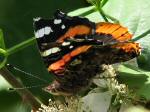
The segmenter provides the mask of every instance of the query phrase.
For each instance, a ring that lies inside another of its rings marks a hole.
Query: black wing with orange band
[[[127,28],[122,26],[118,24],[108,23],[98,23],[96,26],[96,33],[99,35],[110,35],[111,38],[107,38],[103,37],[102,41],[112,49],[116,49],[120,51],[126,55],[127,53],[128,55],[129,56],[125,59],[123,60],[125,61],[129,60],[138,56],[141,52],[141,48],[139,43],[133,42],[131,41],[132,37],[133,37],[131,33],[130,34]],[[111,43],[114,42],[114,44],[110,45],[107,44]]]
[[[88,52],[89,49],[95,48],[100,49],[105,49],[110,55],[112,50],[113,51],[112,53],[123,51],[124,54],[130,54],[128,59],[121,60],[125,61],[135,57],[136,56],[130,56],[132,53],[136,53],[138,55],[140,51],[140,48],[138,44],[133,42],[128,42],[132,37],[132,35],[128,32],[127,28],[123,27],[122,26],[118,24],[108,23],[98,23],[96,24],[92,22],[85,18],[81,18],[77,16],[73,17],[70,17],[60,11],[56,11],[56,12],[53,19],[46,19],[36,18],[34,23],[35,31],[35,35],[37,38],[38,45],[40,50],[40,52],[48,69],[48,71],[52,72],[56,74],[62,73],[65,69],[65,66],[70,62],[76,57],[84,53]],[[117,49],[115,52],[112,49]],[[109,49],[111,49],[110,52],[109,53]],[[72,40],[74,41],[69,41]]]
[[[34,23],[35,35],[37,40],[38,46],[40,50],[41,55],[48,69],[48,71],[52,71],[64,69],[65,64],[67,64],[72,58],[73,57],[85,51],[85,50],[82,49],[86,49],[90,46],[78,48],[79,46],[79,44],[77,44],[74,42],[72,43],[66,40],[70,38],[73,39],[75,38],[73,37],[83,37],[83,38],[90,34],[93,34],[95,31],[95,23],[91,22],[86,18],[82,18],[77,16],[72,17],[68,16],[64,13],[58,10],[57,10],[54,15],[54,18],[50,19],[43,19],[39,17],[34,19]],[[81,43],[80,42],[80,46],[83,45],[84,41],[83,43]],[[59,65],[58,65],[54,63],[59,63]],[[74,51],[72,50],[76,50],[76,52]]]

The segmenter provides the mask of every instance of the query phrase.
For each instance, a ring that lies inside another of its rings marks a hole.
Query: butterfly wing
[[[46,42],[46,43],[53,42],[57,42],[55,41],[61,42],[59,41],[63,42],[63,40],[67,38],[74,37],[76,35],[81,35],[88,34],[92,32],[95,26],[95,23],[91,22],[86,18],[81,18],[77,16],[72,17],[68,16],[64,13],[58,10],[54,13],[54,18],[50,19],[35,18],[34,21],[34,23],[35,35],[39,43],[40,44]]]
[[[104,42],[105,44],[109,44],[115,42],[115,43],[119,42],[117,43],[122,42],[126,42],[130,40],[131,40],[132,36],[132,34],[130,34],[127,28],[120,25],[121,24],[108,23],[100,22],[102,23],[97,23],[96,26],[96,31],[95,35],[96,34],[95,38],[98,40],[100,40]]]
[[[121,42],[129,44],[128,42],[132,37],[132,35],[128,32],[127,28],[124,27],[118,24],[108,23],[98,23],[96,24],[92,22],[85,18],[83,18],[76,16],[72,17],[68,16],[64,13],[58,10],[57,10],[55,14],[53,19],[48,19],[36,18],[34,22],[35,31],[35,35],[37,38],[38,45],[45,64],[47,65],[48,71],[58,74],[64,71],[66,65],[70,62],[77,56],[88,51],[91,48],[103,49],[110,47],[110,49],[121,49],[120,45]],[[133,47],[134,42],[133,41],[131,46],[132,46],[134,50],[138,49],[139,48],[138,44],[137,47]],[[128,49],[126,45],[122,44],[122,48],[124,48]],[[69,41],[73,39],[73,42]]]
[[[103,64],[113,64],[115,63],[127,61],[138,56],[139,55],[141,51],[141,47],[140,47],[139,43],[133,42],[131,41],[132,37],[132,34],[130,34],[127,28],[122,26],[119,24],[110,23],[106,23],[102,22],[103,23],[97,23],[96,26],[96,31],[94,36],[92,37],[95,39],[103,42],[103,46],[93,46],[93,50],[96,50],[97,54],[98,54],[102,56],[98,58],[104,58],[103,60]]]
[[[78,36],[82,37],[86,37],[86,35],[91,34],[94,32],[95,32],[95,23],[91,22],[86,18],[81,18],[77,16],[72,17],[68,16],[64,13],[58,10],[57,10],[54,15],[54,18],[50,19],[46,19],[38,18],[34,19],[34,23],[35,35],[38,45],[40,52],[45,64],[49,71],[53,71],[52,72],[64,70],[64,66],[70,61],[74,58],[71,57],[73,57],[80,53],[86,50],[83,50],[84,47],[80,48],[76,48],[79,46],[76,43],[72,44],[71,43],[67,41],[67,42],[64,40],[71,38],[78,37]],[[74,49],[79,52],[73,52]],[[86,48],[87,49],[90,46],[86,46]],[[53,64],[55,63],[60,63],[58,64]]]

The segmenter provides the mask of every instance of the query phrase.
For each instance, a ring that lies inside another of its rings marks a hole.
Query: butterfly
[[[98,73],[103,72],[101,65],[106,64],[112,64],[127,61],[136,57],[140,55],[141,49],[139,43],[131,42],[132,34],[129,33],[128,29],[118,24],[103,22],[96,23],[92,22],[88,19],[83,17],[75,16],[71,17],[59,10],[54,13],[54,17],[50,19],[45,19],[38,17],[34,19],[34,30],[40,54],[49,73],[53,75],[55,79],[52,83],[45,88],[45,90],[53,94],[58,95],[70,95],[75,94],[82,90],[86,88],[90,85],[92,78]]]

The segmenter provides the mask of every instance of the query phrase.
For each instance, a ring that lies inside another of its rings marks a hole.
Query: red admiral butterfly
[[[52,84],[44,89],[54,94],[63,94],[67,95],[74,94],[82,90],[82,88],[86,88],[90,83],[92,78],[98,73],[103,72],[101,65],[104,64],[112,64],[127,61],[138,56],[140,53],[140,48],[139,43],[131,42],[132,35],[128,31],[128,29],[118,24],[99,22],[101,23],[95,23],[90,21],[86,18],[84,18],[77,16],[71,17],[62,12],[58,10],[54,13],[54,18],[50,19],[36,18],[34,21],[35,34],[39,49],[44,62],[49,72],[53,74],[55,78]]]

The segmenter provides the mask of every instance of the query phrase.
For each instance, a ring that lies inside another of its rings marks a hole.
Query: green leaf
[[[3,48],[4,50],[5,46],[4,39],[2,30],[0,28],[0,48]]]
[[[119,73],[119,76],[118,76],[120,83],[124,83],[128,85],[130,88],[134,88],[138,89],[146,83],[144,82],[147,82],[148,77],[145,73],[145,72],[139,70],[139,69],[129,65],[120,65],[118,69]],[[138,80],[138,84],[137,82]]]
[[[148,100],[150,100],[150,93],[149,95],[150,91],[150,71],[148,71],[142,70],[136,67],[126,64],[127,65],[121,65],[118,70],[119,71],[119,75],[118,79],[120,83],[124,83],[128,85],[129,87],[129,88],[133,89],[138,93],[136,94],[147,99]]]
[[[141,57],[140,55],[137,60],[139,67],[143,69],[148,70],[150,71],[150,45],[149,41],[150,35],[149,35],[145,37],[141,40],[141,43],[140,41],[143,50],[142,51]]]

